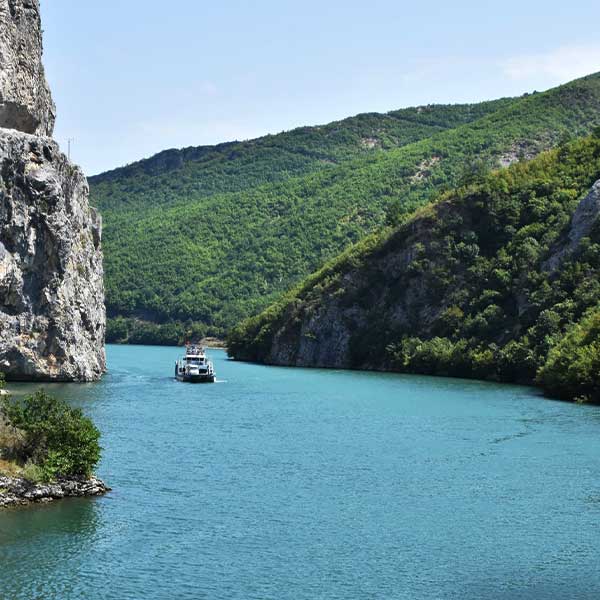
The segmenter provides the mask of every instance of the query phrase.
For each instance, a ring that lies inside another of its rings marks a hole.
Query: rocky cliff
[[[105,370],[104,336],[105,320],[100,218],[89,205],[87,181],[81,171],[67,160],[53,140],[43,136],[53,133],[54,108],[41,64],[41,33],[38,0],[0,0],[0,369],[10,379],[62,381],[89,381],[98,379]]]
[[[0,127],[15,129],[32,134],[52,136],[55,118],[55,108],[45,77],[42,62],[42,33],[38,0],[0,0]]]

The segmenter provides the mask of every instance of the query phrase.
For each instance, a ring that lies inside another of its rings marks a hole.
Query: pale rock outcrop
[[[104,338],[105,320],[100,217],[89,207],[87,181],[79,169],[69,163],[52,140],[0,129],[0,369],[11,379],[75,380],[90,381],[98,378],[105,370]]]
[[[37,135],[52,136],[55,119],[55,108],[45,76],[42,61],[42,34],[40,18],[39,0],[0,0],[0,128],[9,128]]]
[[[582,239],[590,234],[600,215],[600,180],[597,180],[590,191],[577,207],[572,217],[567,239],[562,241],[550,258],[544,264],[544,269],[550,271],[555,271],[565,259],[572,255],[579,245]]]

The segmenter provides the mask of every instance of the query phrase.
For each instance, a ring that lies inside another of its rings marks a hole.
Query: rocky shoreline
[[[104,495],[111,490],[104,482],[95,477],[87,479],[64,479],[48,484],[35,484],[22,478],[15,478],[0,475],[0,509],[13,506],[21,506],[36,503],[48,503],[58,499],[70,497],[91,497]]]

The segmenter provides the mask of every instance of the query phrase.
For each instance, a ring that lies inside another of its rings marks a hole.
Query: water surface
[[[0,513],[0,599],[245,599],[543,599],[600,597],[600,409],[544,400],[532,389],[444,379],[333,371],[273,368],[228,362],[223,351],[211,351],[222,383],[197,387],[176,382],[171,378],[176,348],[112,347],[108,349],[110,372],[100,384],[50,386],[52,391],[83,407],[102,430],[105,450],[99,473],[115,489],[107,498],[69,501]]]

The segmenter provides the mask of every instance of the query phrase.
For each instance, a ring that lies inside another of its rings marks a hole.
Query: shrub
[[[395,368],[401,371],[432,375],[464,376],[470,374],[470,366],[467,356],[467,344],[465,340],[460,340],[454,343],[446,338],[436,337],[430,340],[423,340],[419,338],[405,338],[399,343],[388,346],[387,351]]]
[[[547,360],[538,373],[538,381],[548,393],[570,400],[600,402],[600,309],[592,311],[578,323],[572,326],[565,337],[549,352]]]
[[[34,484],[44,483],[48,481],[48,474],[44,468],[36,464],[30,462],[25,465],[21,474],[23,478]]]
[[[45,391],[41,390],[32,395],[17,401],[4,400],[2,410],[11,426],[23,432],[25,436],[25,443],[20,457],[23,462],[30,462],[41,468],[45,480],[51,480],[61,476],[79,476],[88,477],[100,459],[101,449],[99,443],[100,433],[90,419],[84,416],[81,410],[70,407],[65,401],[49,396]]]

